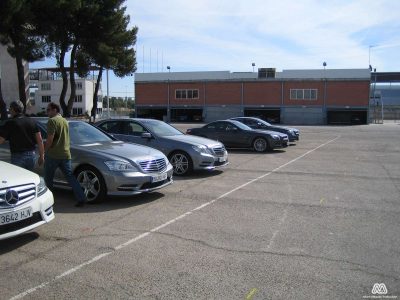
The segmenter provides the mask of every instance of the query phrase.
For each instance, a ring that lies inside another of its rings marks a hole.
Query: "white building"
[[[18,81],[17,68],[15,59],[9,55],[7,51],[7,47],[0,44],[0,69],[1,87],[3,98],[7,106],[12,102],[20,99],[19,94],[19,88]],[[25,82],[28,83],[28,79],[29,69],[28,63],[24,62]],[[27,99],[29,99],[28,94],[28,84],[26,84]],[[30,107],[28,102],[27,110],[28,114],[30,111]]]
[[[59,100],[63,83],[59,69],[53,68],[44,68],[40,69],[30,70],[30,88],[35,92],[30,94],[34,94],[34,101],[35,113],[45,113],[48,103],[53,102],[59,104]],[[76,77],[76,95],[71,115],[76,116],[80,115],[91,114],[91,110],[93,106],[93,97],[95,90],[97,75],[91,74],[89,78],[82,78]],[[103,107],[102,104],[102,98],[101,85],[98,92],[97,115],[102,114]],[[68,87],[65,99],[66,105],[70,95],[70,86],[68,81]]]

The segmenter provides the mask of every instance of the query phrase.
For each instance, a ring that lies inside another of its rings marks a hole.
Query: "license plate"
[[[167,173],[164,173],[159,175],[153,176],[152,177],[152,181],[153,183],[156,182],[162,181],[166,179],[167,179]]]
[[[225,162],[226,160],[226,158],[224,157],[219,157],[218,160],[220,162]]]
[[[0,215],[0,225],[7,224],[19,221],[25,219],[26,219],[32,216],[32,208],[30,207],[24,209]]]

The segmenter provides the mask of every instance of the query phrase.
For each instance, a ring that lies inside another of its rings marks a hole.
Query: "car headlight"
[[[138,171],[138,169],[130,163],[129,162],[121,161],[106,161],[104,162],[111,171]]]
[[[276,140],[279,140],[280,139],[279,135],[272,135],[272,138]]]
[[[44,194],[48,189],[46,185],[43,177],[40,177],[40,181],[37,187],[37,197],[38,197]]]
[[[209,148],[203,145],[195,145],[191,147],[196,151],[200,153],[207,154],[213,155],[212,154],[212,153]]]

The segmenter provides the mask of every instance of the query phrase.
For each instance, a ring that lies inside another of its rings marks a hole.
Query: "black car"
[[[258,152],[263,152],[277,148],[287,147],[288,141],[288,135],[281,133],[262,130],[254,130],[240,122],[232,120],[223,120],[212,122],[199,128],[195,128],[187,129],[187,134],[195,135],[221,141],[226,147],[233,148],[252,148]]]
[[[261,119],[253,117],[236,117],[230,119],[233,120],[238,121],[248,126],[253,129],[257,129],[266,130],[284,133],[288,135],[289,141],[290,142],[294,142],[299,140],[299,137],[300,133],[298,129],[279,126],[273,125]]]

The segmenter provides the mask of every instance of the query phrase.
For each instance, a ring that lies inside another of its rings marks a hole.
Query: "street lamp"
[[[372,68],[370,60],[371,48],[378,46],[379,45],[369,45],[369,67],[371,71],[372,69]]]
[[[323,63],[324,71],[327,65],[326,61],[325,63],[324,61]]]
[[[170,66],[167,66],[168,71],[170,72],[170,68],[171,70]]]
[[[255,63],[253,61],[252,65],[253,69],[253,74],[254,72]]]

